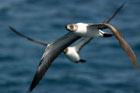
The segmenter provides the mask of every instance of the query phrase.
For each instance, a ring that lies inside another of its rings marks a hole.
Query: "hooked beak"
[[[70,31],[70,28],[68,23],[66,26],[65,24],[65,28],[69,31]]]

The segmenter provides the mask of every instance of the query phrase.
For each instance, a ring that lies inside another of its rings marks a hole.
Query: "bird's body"
[[[75,51],[75,47],[69,47],[65,49],[64,52],[68,58],[69,59],[73,62],[77,63],[80,62],[80,58],[79,54]]]
[[[66,27],[66,29],[80,36],[93,38],[100,37],[104,37],[108,35],[108,37],[112,36],[112,34],[105,33],[105,32],[100,29],[99,28],[99,27],[94,26],[90,26],[93,24],[88,23],[90,24],[86,23],[77,23],[75,24],[68,24]]]
[[[114,35],[117,39],[124,50],[133,64],[136,66],[134,67],[139,67],[136,56],[135,55],[135,54],[131,48],[124,39],[122,35],[114,26],[104,23],[99,23],[97,24],[93,24],[83,25],[87,28],[96,28],[101,29],[102,28],[106,28],[110,29],[110,30]],[[93,32],[92,31],[94,32],[94,30],[88,30],[84,29],[82,30],[78,30],[79,25],[76,24],[78,23],[74,24],[68,24],[67,26],[67,30],[68,30],[76,34],[77,35],[82,36],[80,35],[87,37],[88,37],[89,34]],[[77,29],[72,29],[75,28],[76,27],[77,27],[78,28]],[[82,31],[85,30],[87,31]]]
[[[103,35],[102,30],[95,27],[89,27],[89,24],[87,23],[83,23],[79,22],[81,23],[72,24],[68,24],[66,27],[67,30],[71,31],[76,34],[82,36],[86,37],[90,37],[92,38],[95,37],[93,38],[98,37],[103,37]],[[104,33],[105,33],[105,32],[104,31]]]
[[[77,26],[73,28],[74,27],[72,26],[68,28],[72,28],[71,27],[74,29],[76,29],[80,32],[76,34],[79,34],[77,35],[84,36],[82,40],[75,45],[70,47],[71,48],[67,47],[64,51],[65,54],[68,58],[69,59],[74,62],[75,62],[76,59],[76,64],[77,62],[76,58],[77,59],[79,60],[80,59],[79,56],[80,58],[79,52],[82,48],[84,46],[88,43],[94,38],[92,37],[111,37],[112,35],[113,34],[109,34],[102,31],[102,29],[95,28],[93,29],[93,28],[89,30],[93,30],[95,31],[92,31],[88,32],[90,31],[87,32],[87,28],[88,24],[86,23],[78,23],[76,24],[80,26],[79,27]],[[109,23],[117,14],[124,5],[124,3],[122,3],[122,5],[108,18],[103,22],[105,23]],[[78,63],[80,62],[84,62],[87,60],[83,60],[81,59],[82,60],[78,62]],[[66,30],[68,27],[69,26],[66,26]],[[85,34],[85,33],[89,33],[86,35]],[[73,60],[74,58],[75,60]]]

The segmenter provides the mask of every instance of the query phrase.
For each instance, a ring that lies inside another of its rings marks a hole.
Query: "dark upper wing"
[[[131,48],[124,39],[121,33],[114,27],[108,24],[104,23],[99,23],[101,24],[93,24],[89,26],[93,26],[101,28],[98,26],[102,26],[100,27],[104,26],[110,29],[113,34],[115,35],[119,42],[122,47],[128,56],[129,58],[136,68],[140,66],[139,65],[137,61],[137,59],[135,55],[135,54]]]
[[[78,53],[82,47],[83,47],[93,39],[94,38],[92,38],[85,37],[81,40],[74,46],[72,47],[76,47],[75,48]]]
[[[117,14],[123,7],[125,3],[124,1],[119,8],[111,15],[113,16],[111,16],[107,19],[103,22],[105,23],[109,23]]]
[[[19,32],[13,28],[14,27],[9,26],[10,29],[18,35],[24,38],[33,42],[41,44],[47,46],[49,44],[41,41],[35,40]]]
[[[74,34],[71,32],[69,32],[69,33],[65,35],[51,44],[48,45],[42,57],[39,65],[33,80],[31,85],[29,89],[29,91],[32,91],[42,78],[43,77],[45,73],[48,69],[51,64],[62,51],[71,44],[80,38],[81,37]]]

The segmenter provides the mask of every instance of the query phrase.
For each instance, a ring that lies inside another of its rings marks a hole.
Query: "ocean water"
[[[94,23],[98,23],[102,22],[107,18],[119,7],[123,0],[64,0],[0,0],[0,93],[26,93],[31,83],[39,63],[41,57],[44,51],[45,47],[34,43],[24,39],[11,32],[8,26],[11,26],[15,28],[19,31],[35,39],[43,41],[50,43],[50,42],[54,41],[68,32],[64,27],[66,24],[79,22]],[[80,51],[80,56],[88,62],[82,63],[76,64],[71,62],[67,59],[63,53],[55,60],[37,87],[33,91],[33,93],[98,93],[140,93],[140,69],[137,71],[120,46],[118,42],[114,36],[110,38],[98,38],[94,39]],[[140,65],[140,10],[140,0],[126,0],[126,3],[124,7],[114,19],[110,23],[121,31],[125,39],[130,45],[133,49],[136,54],[138,60]]]

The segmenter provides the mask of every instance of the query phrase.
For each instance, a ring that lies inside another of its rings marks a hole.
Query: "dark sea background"
[[[41,45],[31,42],[20,37],[11,31],[7,26],[11,26],[15,28],[19,31],[35,39],[43,41],[50,43],[54,41],[68,32],[65,28],[66,24],[81,22],[92,23],[98,23],[102,22],[112,14],[121,4],[124,0],[0,0],[0,93],[26,93],[30,85],[35,73],[39,63],[41,57],[45,49],[45,47]],[[140,93],[140,69],[136,70],[131,62],[120,46],[115,36],[110,38],[97,38],[93,40],[80,51],[80,57],[88,61],[85,63],[80,63],[76,64],[68,60],[64,54],[62,53],[53,63],[39,84],[33,91],[33,93]],[[126,3],[124,7],[114,19],[110,23],[121,31],[125,39],[130,45],[133,49],[136,54],[138,60],[140,65],[140,0],[126,0]]]

